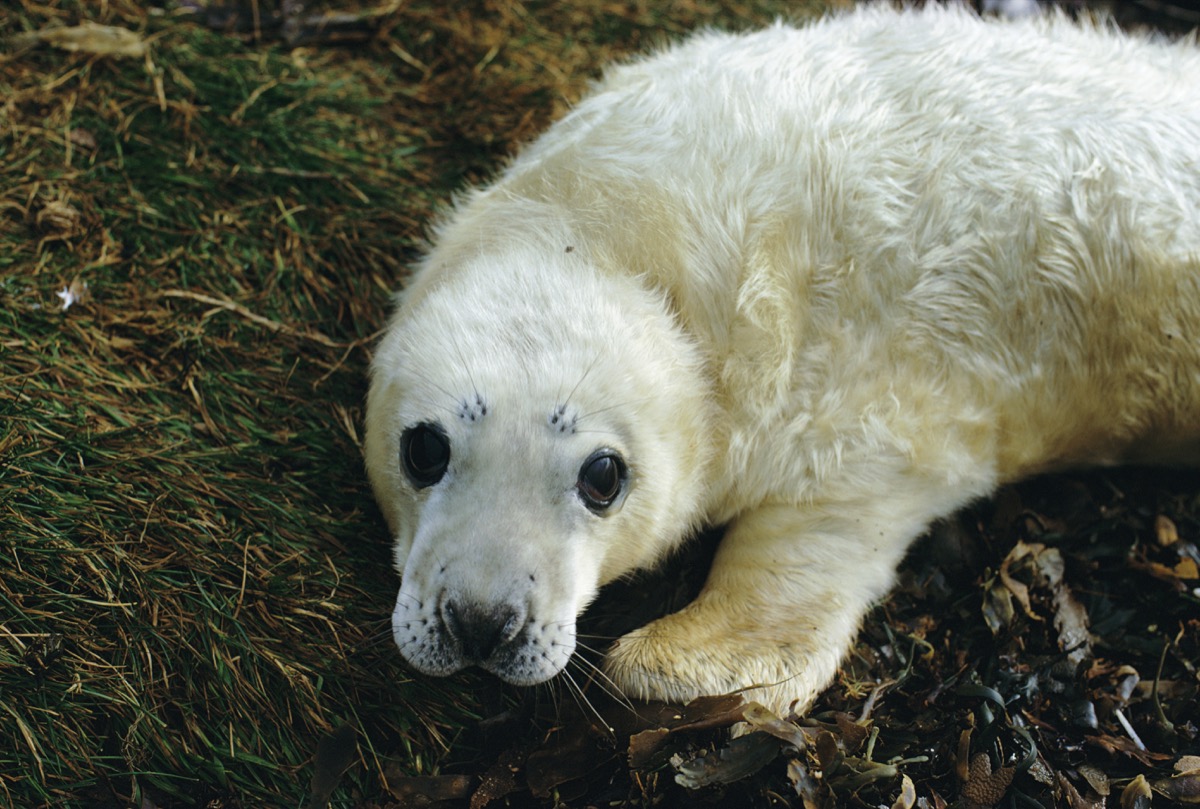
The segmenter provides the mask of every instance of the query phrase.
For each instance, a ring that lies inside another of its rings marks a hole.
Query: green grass
[[[171,14],[153,15],[125,0],[100,4],[61,2],[11,4],[0,12],[0,31],[27,32],[89,19],[138,31],[152,43],[147,59],[99,57],[8,40],[0,57],[0,729],[0,806],[158,805],[297,806],[306,800],[318,742],[345,722],[357,729],[358,749],[332,803],[345,807],[385,799],[386,773],[433,773],[460,728],[479,710],[468,681],[414,680],[405,672],[385,631],[396,579],[360,462],[361,414],[371,345],[435,207],[466,180],[484,177],[519,141],[531,137],[578,94],[604,60],[703,23],[750,24],[786,7],[781,3],[716,6],[529,3],[525,6],[394,4],[375,40],[346,47],[248,43]],[[62,312],[55,292],[77,281],[87,283],[87,300]]]

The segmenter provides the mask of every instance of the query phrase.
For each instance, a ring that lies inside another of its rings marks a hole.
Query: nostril
[[[457,642],[464,657],[469,661],[478,663],[486,661],[502,646],[516,637],[522,628],[523,620],[521,613],[514,606],[506,604],[489,607],[465,601],[448,598],[443,601],[440,612],[443,624],[448,634]]]

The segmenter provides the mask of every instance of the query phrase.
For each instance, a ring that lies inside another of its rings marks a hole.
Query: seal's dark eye
[[[438,425],[422,423],[405,430],[401,438],[401,459],[406,473],[417,488],[425,488],[433,485],[440,481],[446,471],[450,457],[450,446],[449,441],[443,430]]]
[[[620,495],[626,478],[626,468],[620,456],[612,450],[599,450],[588,458],[581,467],[577,482],[577,489],[585,505],[594,512],[600,512],[610,507]]]

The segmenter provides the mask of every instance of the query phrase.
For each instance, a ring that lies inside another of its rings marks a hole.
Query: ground
[[[902,587],[870,616],[853,658],[805,720],[769,716],[725,700],[677,709],[620,705],[592,685],[578,701],[565,686],[518,691],[476,674],[435,681],[406,672],[386,627],[396,583],[382,522],[366,489],[359,450],[365,373],[377,333],[436,206],[464,184],[481,179],[576,99],[604,62],[704,25],[744,27],[823,8],[780,0],[631,2],[179,3],[160,9],[129,1],[15,0],[0,15],[0,396],[0,805],[97,807],[749,805],[1009,805],[1134,806],[1197,795],[1198,707],[1200,644],[1200,476],[1130,470],[1040,480],[1009,490],[938,528],[909,558]],[[590,613],[592,646],[687,598],[703,575],[708,536],[654,578],[628,583]],[[746,718],[752,731],[731,742],[727,728]]]

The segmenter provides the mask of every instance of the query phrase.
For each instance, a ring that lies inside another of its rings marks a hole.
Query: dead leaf
[[[914,784],[909,776],[906,773],[902,778],[901,789],[900,794],[892,805],[892,809],[912,809],[916,802],[916,792]]]
[[[828,731],[821,731],[817,736],[815,748],[818,759],[826,776],[832,775],[840,766],[844,757],[838,746],[836,737]]]
[[[1132,568],[1147,573],[1151,576],[1174,586],[1177,591],[1184,592],[1189,589],[1182,580],[1195,577],[1187,575],[1182,575],[1176,571],[1180,570],[1190,573],[1195,567],[1195,562],[1189,558],[1184,559],[1174,567],[1158,562],[1136,558],[1132,558],[1129,563]],[[1192,565],[1187,565],[1186,562],[1192,562]]]
[[[1200,772],[1181,776],[1173,776],[1169,778],[1157,780],[1150,785],[1154,790],[1174,802],[1188,804],[1200,804]]]
[[[970,756],[969,756],[972,728],[968,727],[961,731],[959,738],[955,760],[957,765],[955,767],[957,776],[961,782],[966,782],[970,776]]]
[[[789,762],[787,769],[787,775],[792,784],[793,788],[801,799],[805,809],[825,809],[836,805],[831,789],[825,784],[810,774],[805,764],[796,758]]]
[[[475,776],[463,775],[445,775],[443,776],[421,776],[389,778],[387,782],[387,789],[390,794],[401,802],[403,806],[416,808],[433,806],[444,801],[467,800],[472,793],[472,788],[477,780]]]
[[[1110,794],[1111,789],[1110,780],[1107,774],[1096,767],[1084,764],[1078,767],[1078,773],[1099,796],[1106,797]]]
[[[801,728],[794,723],[780,718],[760,704],[751,702],[745,707],[744,718],[748,725],[754,730],[766,733],[790,745],[797,750],[804,750],[807,746],[806,738]]]
[[[945,809],[948,805],[947,801],[934,789],[930,786],[929,791],[929,798],[922,802],[922,809]]]
[[[764,733],[752,733],[734,739],[722,748],[687,759],[677,755],[672,758],[671,762],[677,772],[674,780],[684,788],[695,789],[715,784],[731,783],[755,773],[777,756],[780,749],[779,741]]]
[[[1122,792],[1120,798],[1121,809],[1148,809],[1152,804],[1152,795],[1150,787],[1143,775],[1139,775],[1128,784]]]
[[[1135,759],[1144,765],[1150,766],[1169,758],[1167,754],[1158,753],[1141,748],[1131,739],[1127,737],[1116,737],[1104,734],[1097,734],[1084,737],[1087,743],[1097,746],[1110,752],[1123,753]]]
[[[1176,525],[1169,517],[1159,514],[1155,520],[1155,532],[1157,541],[1160,546],[1168,546],[1180,540]]]
[[[1189,804],[1200,804],[1200,756],[1183,756],[1174,766],[1176,773],[1171,777],[1154,781],[1150,785],[1154,791],[1175,802]]]
[[[1001,565],[997,579],[988,583],[984,596],[983,612],[985,620],[994,634],[1011,622],[1014,612],[1012,600],[1017,599],[1024,613],[1032,620],[1039,621],[1045,620],[1034,610],[1029,593],[1029,587],[1015,578],[1012,571],[1018,563],[1028,559],[1033,575],[1033,585],[1050,590],[1054,607],[1054,625],[1058,631],[1060,648],[1067,652],[1068,660],[1077,664],[1090,656],[1091,640],[1086,611],[1073,596],[1064,579],[1065,563],[1059,550],[1041,544],[1018,541]]]
[[[713,697],[700,697],[683,707],[659,704],[656,710],[645,710],[640,713],[645,721],[639,723],[640,731],[636,728],[621,728],[622,733],[628,731],[630,740],[628,750],[629,763],[632,768],[646,770],[655,768],[661,764],[668,739],[676,734],[728,728],[743,720],[746,705],[741,695],[724,695]]]
[[[611,759],[613,755],[611,749],[605,750],[600,747],[601,734],[586,722],[576,720],[564,724],[548,737],[547,742],[530,754],[525,763],[527,785],[535,797],[546,797],[562,785],[584,778]]]
[[[1091,656],[1091,638],[1086,610],[1074,597],[1065,581],[1065,562],[1059,549],[1036,543],[1019,542],[1006,559],[1001,569],[1002,580],[1011,588],[1014,584],[1020,587],[1020,583],[1012,580],[1007,571],[1011,564],[1028,557],[1034,574],[1034,584],[1050,591],[1054,609],[1054,625],[1059,634],[1059,647],[1066,653],[1068,661],[1077,664]],[[1021,599],[1027,613],[1033,616],[1027,597]]]
[[[1056,782],[1055,774],[1044,757],[1039,754],[1034,756],[1033,760],[1026,771],[1027,775],[1033,780],[1041,784],[1048,786],[1053,786]]]
[[[1065,563],[1058,548],[1046,548],[1036,556],[1037,570],[1052,593],[1055,612],[1054,624],[1059,634],[1059,646],[1067,655],[1068,660],[1076,664],[1091,656],[1091,637],[1086,609],[1074,597],[1065,581]]]
[[[508,750],[501,754],[498,760],[483,776],[480,783],[471,796],[470,801],[470,809],[483,809],[495,800],[505,797],[518,790],[516,775],[520,768],[519,763],[521,755],[518,751]]]
[[[1055,774],[1060,795],[1065,797],[1065,804],[1070,809],[1104,809],[1105,801],[1102,797],[1092,800],[1085,798],[1063,774],[1060,772]]]
[[[1186,579],[1191,580],[1200,578],[1200,569],[1195,560],[1188,557],[1181,560],[1173,569],[1174,574],[1182,579]]]
[[[1045,546],[1038,544],[1031,545],[1019,540],[1014,547],[1002,562],[999,573],[1000,580],[1018,601],[1026,615],[1031,619],[1037,621],[1043,620],[1032,608],[1027,586],[1013,578],[1010,571],[1012,565],[1029,555],[1035,554]]]
[[[860,750],[870,734],[870,722],[862,724],[854,720],[850,715],[843,712],[837,712],[834,718],[841,736],[842,745],[847,752],[853,754]]]
[[[728,727],[742,720],[745,701],[738,693],[729,695],[698,697],[679,710],[674,722],[669,725],[673,731],[692,731]]]
[[[314,759],[314,771],[310,784],[311,797],[306,805],[309,809],[319,809],[327,805],[343,774],[357,756],[357,733],[351,725],[344,724],[322,738],[318,743]]]
[[[34,32],[30,35],[33,39],[63,50],[103,56],[128,57],[140,57],[145,55],[147,46],[144,40],[136,33],[125,28],[86,22],[78,26],[49,28]]]
[[[586,716],[578,711],[558,715],[557,725],[525,760],[525,781],[534,797],[545,797],[569,783],[582,783],[599,768],[609,765],[615,757],[614,740],[629,740],[625,752],[630,768],[646,771],[658,769],[688,743],[678,735],[728,729],[743,721],[744,699],[740,694],[700,698],[683,707],[653,702],[642,704],[635,713],[598,695],[592,695],[595,713]],[[603,723],[595,723],[598,716],[606,717]]]
[[[638,770],[648,770],[653,768],[659,763],[656,759],[670,735],[670,731],[664,727],[642,731],[630,737],[628,752],[628,757],[630,768]]]
[[[1015,611],[1012,604],[1013,592],[1000,581],[992,580],[986,584],[981,610],[984,620],[994,636],[1010,625],[1015,615]]]

